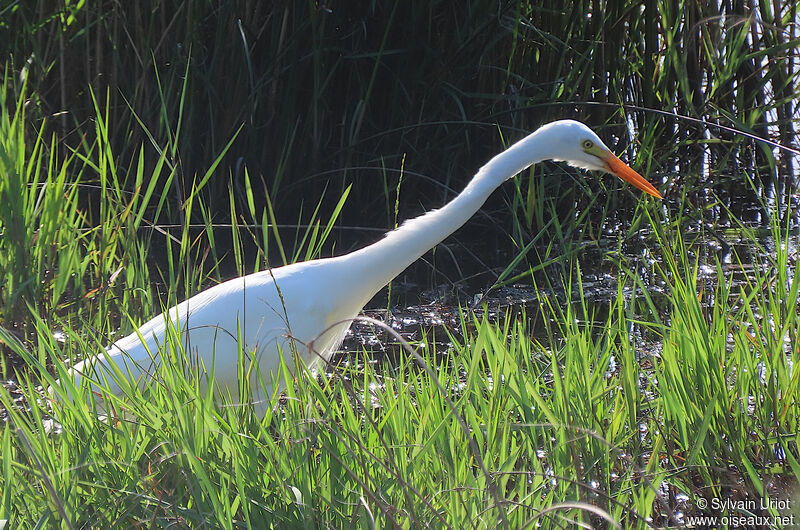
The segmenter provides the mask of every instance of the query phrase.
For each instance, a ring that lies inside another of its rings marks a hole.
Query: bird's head
[[[590,170],[604,171],[615,175],[645,192],[657,198],[663,198],[656,188],[612,153],[592,130],[582,123],[572,120],[560,120],[544,126],[536,132],[547,138],[552,154],[549,158],[558,161],[564,161],[572,166]]]

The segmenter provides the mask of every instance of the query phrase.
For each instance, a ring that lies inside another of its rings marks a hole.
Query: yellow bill
[[[623,180],[633,185],[643,191],[662,200],[662,196],[656,188],[635,171],[623,162],[611,152],[606,152],[602,159],[607,171],[616,175]]]

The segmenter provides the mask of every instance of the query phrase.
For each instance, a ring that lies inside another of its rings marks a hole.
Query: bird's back
[[[312,366],[320,359],[328,359],[342,339],[349,325],[348,320],[355,317],[364,302],[343,308],[340,297],[342,290],[346,290],[346,272],[332,259],[299,263],[273,269],[230,280],[201,292],[143,324],[137,331],[114,342],[103,355],[80,363],[73,368],[74,379],[79,383],[82,374],[99,377],[100,373],[91,371],[92,366],[101,368],[114,391],[120,390],[113,382],[108,364],[111,360],[127,376],[143,381],[154,374],[162,353],[172,351],[166,344],[180,338],[183,352],[190,363],[210,374],[213,364],[215,381],[221,392],[237,397],[239,376],[239,364],[241,343],[245,361],[253,360],[258,363],[258,372],[271,391],[271,383],[277,382],[281,354],[290,370],[295,366],[293,354],[297,353],[306,365]],[[256,400],[270,398],[260,389],[256,371],[252,370],[251,386]]]

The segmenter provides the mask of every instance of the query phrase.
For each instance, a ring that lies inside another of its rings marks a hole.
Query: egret
[[[494,157],[478,171],[463,191],[443,207],[407,221],[375,243],[344,255],[291,264],[232,279],[203,291],[146,322],[133,333],[112,343],[104,353],[78,363],[68,371],[79,389],[83,378],[89,379],[92,390],[105,379],[113,392],[121,392],[111,374],[119,371],[140,384],[154,374],[162,354],[169,354],[168,333],[179,336],[189,359],[193,359],[210,374],[212,368],[217,391],[238,398],[239,364],[241,346],[256,364],[266,388],[259,384],[257,376],[251,376],[253,400],[257,410],[266,410],[274,384],[280,385],[278,374],[282,355],[288,368],[294,367],[293,351],[310,367],[322,359],[328,360],[341,343],[351,322],[376,293],[417,259],[460,227],[480,208],[491,193],[505,181],[532,165],[545,160],[564,161],[573,166],[612,173],[650,195],[661,198],[657,189],[612,153],[591,129],[576,120],[562,120],[545,125]],[[112,370],[112,363],[120,370]]]

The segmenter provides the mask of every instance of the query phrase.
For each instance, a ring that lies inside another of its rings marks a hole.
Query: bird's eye
[[[588,140],[584,140],[582,144],[584,149],[590,149],[594,147],[594,143],[590,140],[586,139]]]

